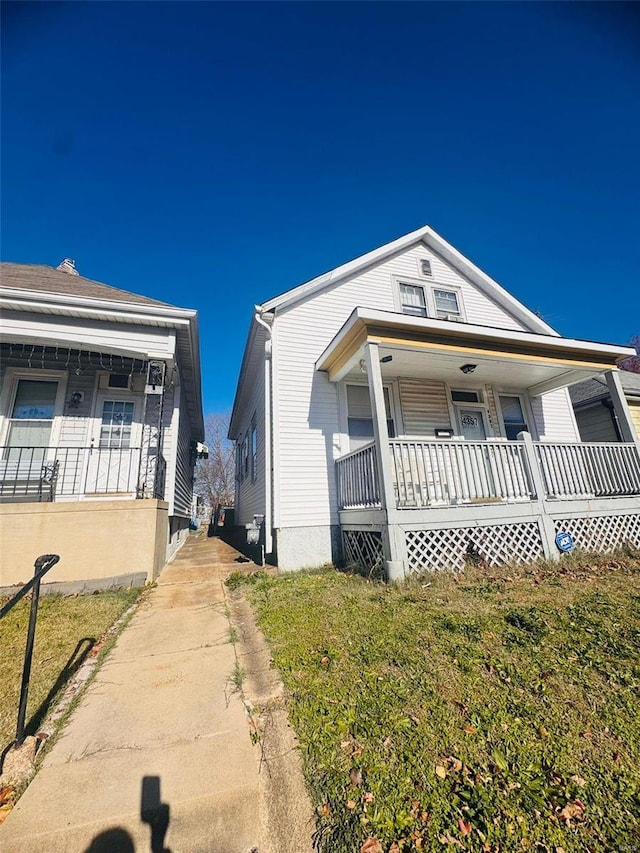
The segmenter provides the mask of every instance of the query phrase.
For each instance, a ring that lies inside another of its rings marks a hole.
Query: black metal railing
[[[38,610],[41,578],[60,561],[59,555],[41,555],[34,563],[34,575],[0,610],[0,620],[5,617],[19,601],[33,589],[28,627],[18,711],[15,746],[21,746],[25,738],[25,721],[36,627]]]
[[[140,458],[140,448],[82,447],[0,447],[0,499],[13,500],[52,501],[61,496],[70,496],[86,494],[101,495],[136,492]]]

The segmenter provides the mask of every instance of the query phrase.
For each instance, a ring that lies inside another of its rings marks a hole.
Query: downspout
[[[272,495],[272,437],[271,414],[271,382],[272,328],[262,317],[260,313],[261,309],[256,304],[254,319],[267,331],[268,337],[265,343],[264,381],[264,433],[265,455],[265,554],[271,554],[273,550],[272,532],[273,528]]]

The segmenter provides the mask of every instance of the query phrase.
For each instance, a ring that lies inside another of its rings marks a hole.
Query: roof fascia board
[[[197,316],[197,310],[182,308],[174,306],[149,305],[113,300],[108,300],[92,297],[78,296],[70,294],[47,293],[7,287],[0,287],[0,297],[16,304],[16,308],[22,306],[27,308],[32,305],[63,305],[67,307],[76,307],[88,310],[95,309],[106,311],[125,313],[135,317],[136,315],[185,320]]]
[[[412,244],[420,241],[424,233],[431,229],[420,228],[348,262],[265,302],[260,308],[267,311],[284,308],[329,285],[333,284],[350,275],[354,275],[362,269],[374,263],[378,263],[388,256],[408,247]]]
[[[250,324],[244,349],[242,361],[238,378],[236,385],[236,391],[229,423],[228,436],[230,440],[235,440],[233,435],[236,430],[236,420],[240,415],[240,411],[243,404],[244,390],[244,386],[246,381],[250,356],[254,347],[258,326],[253,313]]]
[[[349,276],[353,276],[372,264],[379,263],[391,255],[421,241],[451,264],[484,292],[495,300],[511,314],[533,328],[543,333],[558,336],[558,332],[540,318],[444,239],[428,225],[414,231],[315,278],[266,302],[260,307],[264,310],[273,310],[288,307],[296,302]]]
[[[586,354],[594,354],[618,360],[634,353],[632,348],[615,345],[564,338],[554,335],[542,335],[535,333],[500,329],[463,323],[452,324],[442,321],[414,317],[358,307],[356,308],[316,362],[316,369],[325,370],[324,363],[331,360],[335,353],[354,332],[356,326],[363,323],[367,326],[384,326],[391,331],[395,329],[413,332],[424,332],[447,333],[472,341],[482,339],[489,341],[519,343],[525,345],[539,345],[544,344],[546,349],[555,349],[562,353],[571,350]]]

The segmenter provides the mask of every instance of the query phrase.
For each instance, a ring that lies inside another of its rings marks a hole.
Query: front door
[[[97,395],[96,413],[90,451],[85,492],[89,494],[131,493],[136,491],[140,452],[140,419],[137,411],[138,402],[127,397],[118,397],[111,392]]]
[[[460,408],[458,413],[461,433],[467,441],[484,441],[487,437],[487,431],[484,410],[473,408]]]

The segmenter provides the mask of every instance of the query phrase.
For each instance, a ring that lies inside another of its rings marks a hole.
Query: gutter
[[[273,516],[272,493],[272,426],[271,421],[272,399],[272,326],[262,318],[261,313],[263,309],[256,304],[254,320],[266,330],[268,336],[265,343],[264,378],[264,417],[265,473],[265,554],[271,554],[273,550]]]

